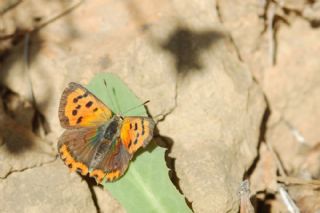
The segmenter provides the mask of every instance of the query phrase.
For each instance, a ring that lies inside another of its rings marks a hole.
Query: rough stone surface
[[[150,112],[159,122],[158,128],[161,135],[171,139],[173,143],[171,156],[176,158],[176,170],[182,192],[192,204],[194,212],[238,212],[239,206],[238,190],[244,174],[256,157],[261,121],[265,108],[265,104],[262,93],[249,71],[255,66],[245,64],[239,60],[239,53],[245,52],[247,60],[251,58],[250,51],[243,51],[247,44],[254,51],[253,41],[243,44],[236,39],[232,43],[227,30],[234,32],[242,27],[236,25],[233,31],[220,20],[215,1],[177,1],[161,0],[156,3],[145,0],[135,1],[107,1],[84,1],[77,7],[30,35],[29,47],[21,39],[13,48],[2,65],[1,83],[30,102],[32,98],[31,87],[38,108],[48,123],[51,133],[45,139],[55,140],[62,131],[57,114],[61,93],[70,80],[86,84],[94,74],[102,71],[117,73],[142,100],[152,100],[148,106]],[[14,204],[20,199],[24,207],[33,211],[59,211],[59,208],[73,212],[84,210],[88,212],[95,211],[89,189],[76,174],[69,175],[60,161],[9,175],[0,185],[5,194],[26,190],[26,195],[20,194],[9,202],[0,205],[6,210],[20,210]],[[11,26],[5,31],[12,34],[16,28],[29,30],[44,23],[77,3],[76,1],[65,3],[58,1],[23,1],[13,10],[5,14],[4,23]],[[98,204],[101,211],[123,211],[114,200],[95,188]],[[247,18],[254,21],[241,29],[246,30],[261,23],[251,10]],[[25,60],[24,50],[29,48],[29,60]],[[241,38],[251,33],[241,31],[237,37]],[[258,39],[259,31],[252,30],[254,39]],[[49,187],[45,196],[40,192],[45,187]],[[255,64],[259,68],[259,60],[264,57],[259,56]],[[15,184],[21,183],[23,177],[24,181],[17,190]],[[247,12],[243,6],[240,15]],[[221,4],[220,9],[226,11],[226,7]],[[238,16],[229,22],[237,22]],[[231,5],[229,10],[235,9]]]
[[[12,174],[5,179],[0,181],[0,188],[1,192],[0,197],[0,212],[35,212],[33,213],[41,212],[62,212],[75,213],[80,211],[83,212],[95,212],[96,210],[87,183],[81,180],[81,178],[75,173],[70,175],[67,169],[59,159],[57,161],[35,168]]]
[[[312,30],[308,22],[298,19],[290,23],[291,27],[283,27],[279,32],[279,46],[278,53],[279,61],[274,68],[266,70],[264,85],[264,89],[270,102],[270,106],[273,112],[269,124],[272,128],[267,135],[268,140],[274,145],[282,160],[286,169],[293,172],[297,164],[300,164],[302,159],[295,158],[301,148],[301,145],[295,136],[294,132],[297,132],[304,137],[305,145],[311,147],[315,146],[319,142],[320,134],[320,128],[318,124],[320,117],[320,77],[319,73],[320,61],[314,56],[320,54],[320,46],[318,42],[314,42],[319,38],[320,32]],[[298,35],[302,30],[304,33],[299,35],[299,39],[290,37],[290,35]],[[293,59],[292,53],[296,53]],[[291,153],[286,151],[291,149]],[[295,160],[301,161],[299,163]]]
[[[236,212],[238,208],[238,199],[236,191],[239,187],[244,173],[249,167],[256,154],[256,149],[258,141],[260,124],[265,106],[262,93],[252,79],[247,69],[231,54],[227,50],[223,41],[214,47],[219,48],[219,55],[213,48],[208,50],[204,56],[204,64],[205,68],[198,72],[192,72],[179,83],[176,109],[166,118],[164,122],[159,124],[160,133],[171,138],[174,142],[171,156],[176,158],[176,166],[177,174],[180,179],[180,185],[187,198],[191,201],[196,212],[210,212],[213,208],[217,212]]]
[[[269,45],[268,41],[267,32],[266,33],[267,27],[265,21],[262,16],[264,11],[264,6],[263,1],[252,0],[246,1],[236,0],[238,1],[230,0],[217,0],[218,11],[220,15],[221,21],[228,31],[237,49],[240,58],[249,66],[250,70],[258,80],[263,79],[263,70],[270,65],[268,58]],[[233,5],[237,5],[236,7]]]
[[[302,180],[319,179],[319,151],[320,131],[318,123],[320,116],[319,61],[316,56],[320,54],[319,39],[319,1],[306,1],[294,0],[290,1],[276,1],[264,6],[265,1],[237,1],[236,7],[232,7],[233,1],[219,1],[219,9],[221,20],[229,31],[233,40],[237,47],[240,56],[250,68],[259,82],[266,96],[271,114],[268,118],[264,138],[273,149],[287,175],[297,177]],[[261,152],[252,177],[252,189],[253,193],[262,189],[277,189],[273,186],[275,182],[275,170],[279,170],[279,166],[275,167],[276,157],[270,157],[270,150]],[[299,197],[291,191],[289,193],[302,211],[309,212],[315,212],[320,209],[314,205],[312,209],[305,201],[316,203],[317,197],[316,191],[309,189],[307,184],[299,188]],[[273,40],[275,47],[275,64],[271,66],[268,62],[270,54],[268,50],[270,46],[270,24],[267,19],[273,12],[275,16],[273,24]],[[281,199],[276,198],[274,203],[267,201],[271,207],[271,212],[279,212],[276,202],[282,202]],[[265,166],[270,172],[262,171]],[[258,177],[264,178],[259,183]],[[258,47],[255,43],[257,40]]]
[[[109,212],[116,213],[124,213],[126,212],[124,208],[112,197],[108,191],[102,189],[101,187],[95,186],[93,189],[96,196],[99,209],[101,213],[111,213]]]

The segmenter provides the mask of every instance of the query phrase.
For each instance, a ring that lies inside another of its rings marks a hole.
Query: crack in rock
[[[32,166],[21,169],[14,170],[10,170],[4,177],[0,177],[0,180],[3,180],[8,178],[11,174],[23,172],[27,170],[28,170],[44,166],[45,165],[53,163],[57,160],[57,156],[55,159],[45,162],[41,163],[37,165]]]
[[[178,99],[177,101],[178,97],[178,84],[179,82],[178,77],[175,83],[174,100],[174,105],[166,112],[155,116],[154,118],[156,123],[158,124],[159,122],[163,122],[166,118],[169,115],[174,112],[178,105]]]

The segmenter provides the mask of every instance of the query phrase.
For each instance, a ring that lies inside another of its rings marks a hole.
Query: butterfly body
[[[133,155],[140,147],[144,147],[149,143],[152,138],[155,124],[151,118],[140,116],[122,116],[114,113],[96,97],[85,88],[78,84],[74,83],[70,83],[68,88],[65,89],[62,95],[59,110],[59,117],[61,125],[66,130],[59,139],[58,146],[58,150],[66,165],[70,167],[71,171],[77,171],[84,175],[88,174],[93,177],[95,177],[97,182],[100,183],[105,179],[107,181],[114,181],[124,174]]]
[[[90,170],[94,169],[101,161],[106,154],[110,151],[114,151],[115,149],[116,144],[120,135],[120,129],[122,122],[123,118],[117,115],[114,115],[106,124],[102,125],[99,131],[101,131],[101,135],[102,137],[97,141],[101,141],[98,145],[95,153],[90,164],[89,169]]]

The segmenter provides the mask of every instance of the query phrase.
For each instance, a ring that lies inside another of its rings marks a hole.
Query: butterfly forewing
[[[60,104],[59,109],[59,117],[61,126],[68,129],[73,128],[87,127],[98,126],[102,124],[111,118],[112,114],[111,110],[104,104],[95,96],[84,87],[76,83],[70,83],[68,87],[64,91],[62,95]]]

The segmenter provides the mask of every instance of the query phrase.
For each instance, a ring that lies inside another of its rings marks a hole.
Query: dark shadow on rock
[[[33,146],[33,142],[31,138],[24,138],[19,135],[18,135],[13,132],[10,132],[13,134],[7,135],[3,138],[4,142],[4,146],[5,145],[7,150],[12,154],[19,154],[28,150],[32,148]]]
[[[97,184],[94,178],[92,177],[87,176],[89,175],[83,176],[78,173],[77,173],[88,185],[88,187],[90,191],[94,205],[96,209],[96,213],[101,213],[101,210],[99,205],[97,196],[94,190],[94,187],[99,187],[103,189],[103,186],[101,185],[97,185]]]
[[[16,121],[14,113],[9,110],[6,101],[11,98],[7,96],[17,95],[8,89],[0,85],[0,104],[3,106],[0,106],[1,109],[0,114],[0,146],[2,145],[12,154],[19,154],[23,152],[32,148],[33,146],[33,139],[30,130],[26,128],[21,124]],[[28,112],[28,110],[25,111]]]
[[[11,71],[15,64],[20,61],[23,61],[25,69],[25,76],[29,76],[29,69],[32,69],[32,65],[39,55],[46,39],[41,37],[39,31],[63,17],[67,23],[69,35],[64,42],[67,43],[78,36],[78,32],[73,22],[72,16],[67,16],[84,2],[80,1],[73,5],[67,4],[64,0],[59,0],[61,12],[52,17],[37,17],[30,13],[28,18],[33,19],[33,25],[29,28],[16,28],[14,33],[7,35],[0,34],[0,41],[2,44],[0,47],[0,65],[1,63],[0,78],[4,83],[8,76],[12,75]],[[35,110],[34,116],[32,124],[32,128],[35,133],[39,132],[39,128],[42,128],[46,135],[50,130],[49,126],[44,116],[40,111],[40,104],[42,109],[46,109],[48,106],[52,91],[51,84],[44,88],[48,94],[47,99],[42,101],[41,103],[37,103],[33,94],[31,94],[30,100]],[[9,13],[12,10],[17,10],[25,4],[20,4],[20,0],[3,12]],[[43,75],[43,79],[50,79],[49,74],[44,71],[38,74]],[[30,90],[34,90],[31,80],[26,78],[25,81],[30,83]],[[32,11],[33,4],[28,4],[30,11]],[[13,19],[15,14],[19,12],[13,11]]]
[[[201,31],[197,32],[187,28],[188,27],[178,27],[169,37],[166,41],[161,44],[162,49],[170,53],[174,57],[175,61],[176,71],[180,74],[184,75],[191,71],[200,71],[204,66],[201,62],[201,53],[207,50],[216,42],[223,37],[223,34],[217,31],[210,30],[206,31]]]
[[[20,154],[33,148],[34,144],[34,137],[36,136],[33,136],[31,131],[21,126],[9,117],[4,115],[0,115],[1,116],[0,123],[1,127],[0,128],[1,135],[0,136],[0,146],[4,146],[7,151],[11,154]]]
[[[185,25],[181,21],[177,19],[176,21],[178,25],[168,37],[165,41],[159,41],[156,35],[149,33],[148,35],[150,43],[154,43],[158,46],[163,50],[171,54],[174,58],[175,62],[176,70],[178,74],[182,74],[182,77],[192,71],[200,71],[204,66],[201,62],[201,53],[207,50],[216,42],[220,39],[224,37],[224,34],[218,31],[210,29],[206,30],[198,31],[191,29]],[[128,1],[127,5],[129,13],[139,29],[142,33],[147,33],[152,26],[152,24],[147,22],[147,18],[135,3]]]
[[[310,26],[315,29],[318,28],[320,28],[320,19],[312,19],[314,20],[310,20]]]
[[[272,201],[276,200],[276,199],[275,195],[270,193],[264,192],[258,194],[264,194],[264,198],[258,198],[260,199],[255,198],[255,206],[256,212],[263,213],[268,213],[272,212],[271,205]]]

